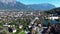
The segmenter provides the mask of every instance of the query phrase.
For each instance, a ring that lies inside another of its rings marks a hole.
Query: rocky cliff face
[[[0,2],[7,4],[11,3],[16,4],[16,0],[0,0]]]
[[[20,9],[18,10],[22,9],[26,9],[26,5],[25,5],[22,3],[18,2],[15,0],[0,0],[0,9]]]

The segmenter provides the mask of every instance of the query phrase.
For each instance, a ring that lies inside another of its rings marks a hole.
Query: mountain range
[[[51,4],[47,3],[42,3],[44,4],[38,4],[28,5],[29,7],[35,10],[49,10],[55,8],[55,6]]]
[[[40,10],[49,10],[55,8],[55,6],[51,4],[48,3],[38,4],[26,5],[20,2],[18,2],[14,0],[12,1],[13,0],[8,1],[8,0],[3,1],[5,0],[0,0],[0,10],[3,9],[3,10],[7,9],[11,9],[9,10],[14,9],[18,9],[19,10],[23,9],[27,9]]]

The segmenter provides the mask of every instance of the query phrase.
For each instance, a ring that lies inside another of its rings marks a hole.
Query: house
[[[37,16],[35,19],[39,19]]]
[[[28,27],[31,28],[33,26],[29,25]]]
[[[18,30],[15,29],[13,29],[13,33],[14,33]]]
[[[37,25],[40,27],[42,27],[42,25],[40,24]]]
[[[12,27],[8,27],[9,32],[11,32],[15,33],[17,30],[16,29]]]
[[[19,25],[20,30],[23,26],[21,25]]]

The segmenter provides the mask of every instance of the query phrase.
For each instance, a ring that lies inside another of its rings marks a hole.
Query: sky
[[[27,5],[32,4],[38,4],[47,3],[55,5],[56,7],[60,7],[60,0],[15,0],[17,1]]]

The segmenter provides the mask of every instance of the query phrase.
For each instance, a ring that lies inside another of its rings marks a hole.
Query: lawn
[[[21,32],[18,34],[27,34],[25,32]]]

